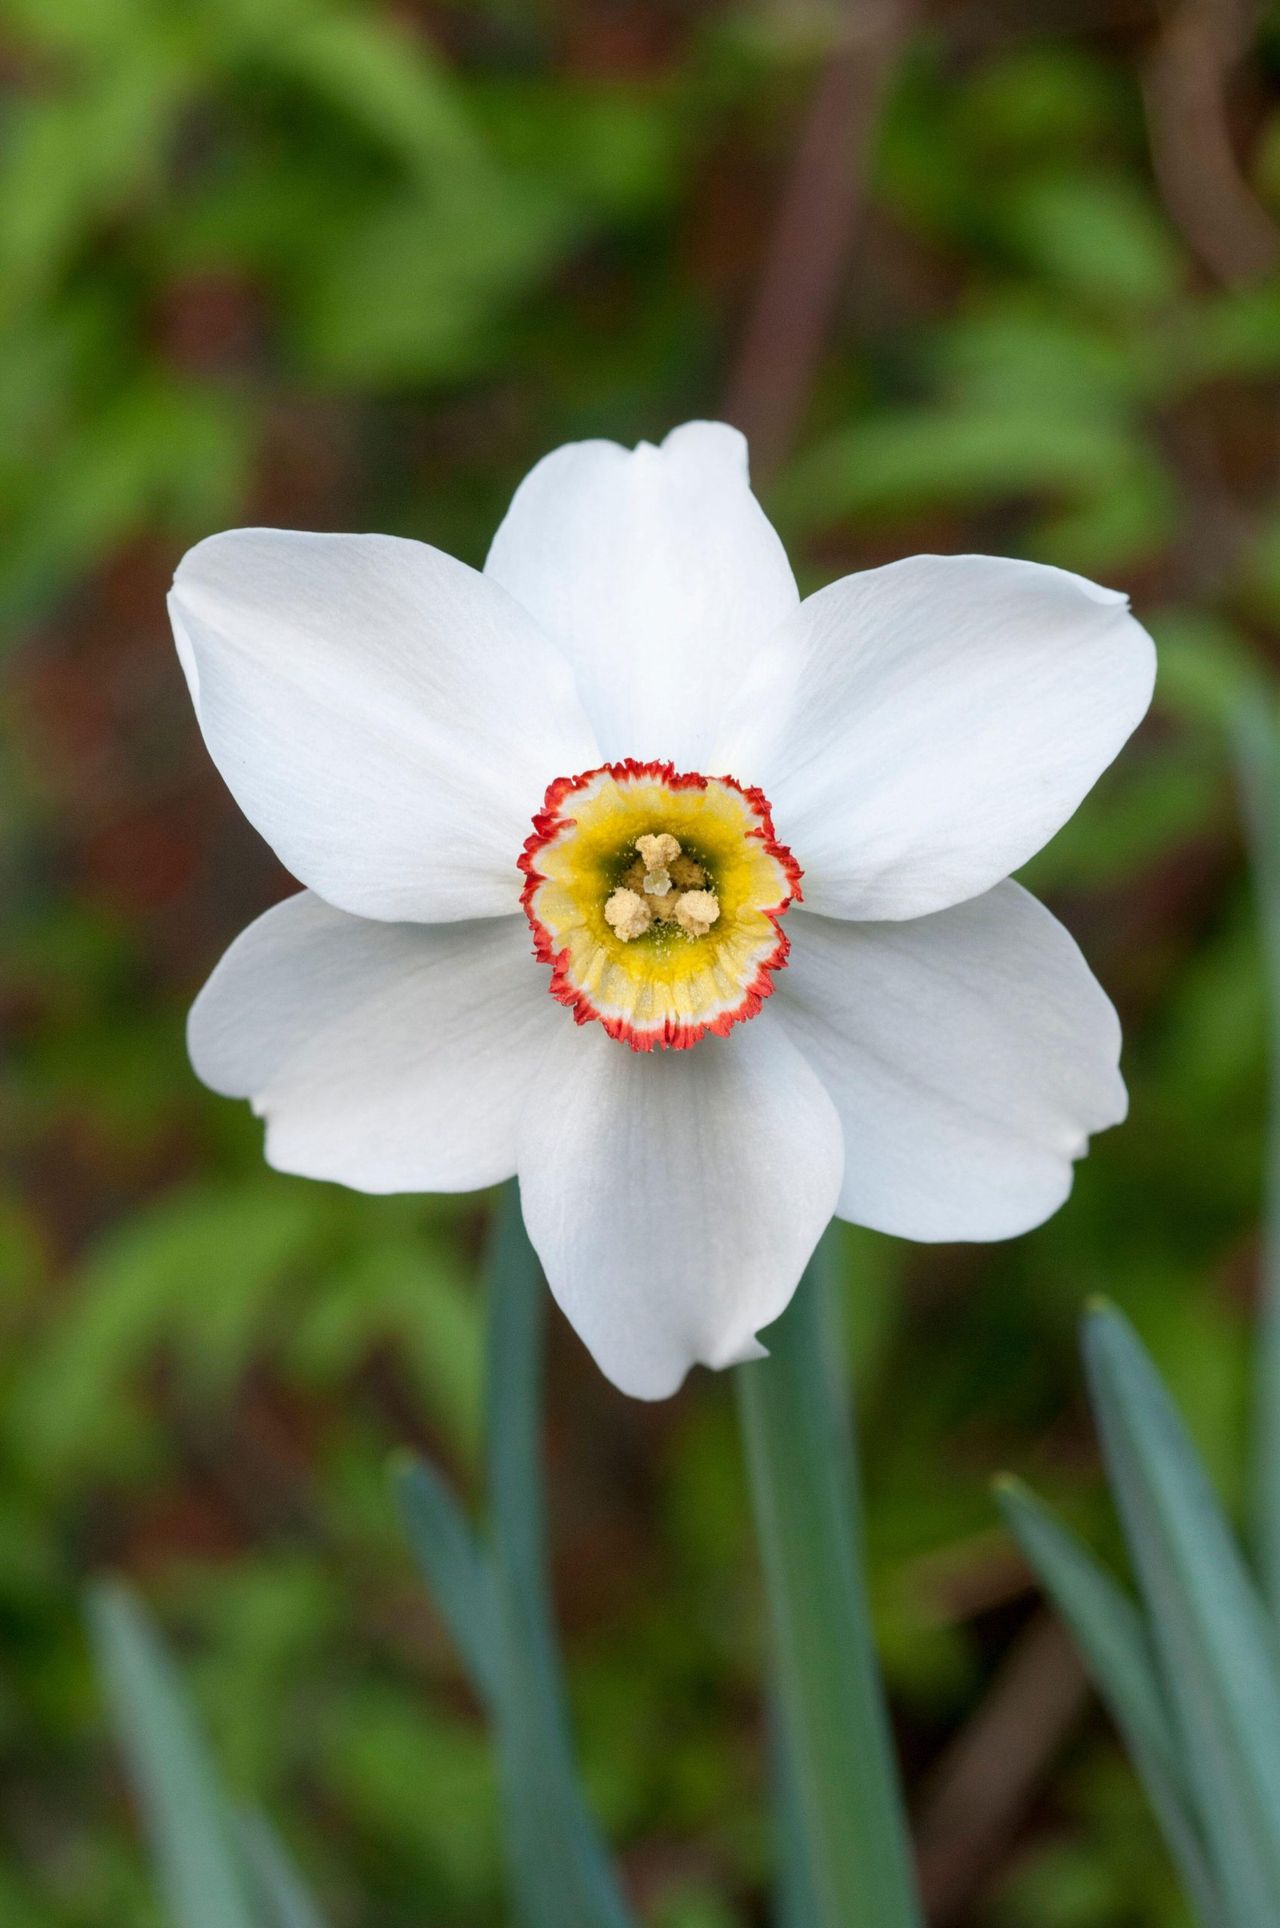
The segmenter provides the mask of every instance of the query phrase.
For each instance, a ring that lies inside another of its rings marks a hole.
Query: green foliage
[[[1137,1763],[1201,1921],[1209,1928],[1246,1928],[1275,1914],[1280,1896],[1280,1641],[1183,1424],[1128,1323],[1102,1306],[1085,1323],[1085,1350],[1092,1396],[1113,1491],[1141,1599],[1141,1613],[1053,1517],[1015,1486],[1004,1493],[1006,1518],[1077,1637]]]
[[[320,1919],[277,1839],[261,1816],[239,1818],[220,1787],[195,1718],[171,1664],[139,1603],[122,1585],[103,1584],[91,1599],[91,1615],[99,1664],[148,1829],[162,1892],[176,1928],[323,1928]]]
[[[922,1920],[868,1611],[858,1524],[861,1512],[852,1430],[843,1393],[834,1299],[838,1234],[829,1230],[782,1317],[769,1328],[768,1358],[734,1375],[757,1534],[770,1611],[777,1775],[779,1889],[784,1924],[807,1919],[817,1928],[917,1928]]]
[[[154,1928],[150,1875],[110,1783],[77,1602],[104,1565],[134,1575],[192,1655],[193,1686],[233,1785],[286,1822],[330,1918],[348,1928],[490,1928],[503,1921],[501,1804],[481,1709],[451,1641],[414,1586],[385,1493],[385,1455],[405,1443],[441,1462],[470,1512],[482,1457],[481,1205],[353,1198],[263,1170],[257,1126],[195,1085],[182,1051],[182,1012],[223,945],[286,886],[209,774],[164,631],[163,589],[185,543],[236,521],[408,532],[478,562],[517,478],[548,446],[579,435],[645,436],[720,406],[782,177],[831,28],[826,9],[388,4],[379,0],[7,0],[0,162],[0,587],[6,684],[0,729],[3,1062],[0,1125],[0,1918],[18,1928]],[[1280,280],[1215,286],[1159,197],[1131,43],[1060,9],[1055,29],[981,3],[930,11],[906,45],[873,154],[871,189],[793,455],[768,490],[806,587],[911,550],[983,549],[1053,560],[1128,588],[1162,649],[1156,717],[1027,879],[1060,908],[1123,1014],[1131,1121],[1095,1145],[1061,1216],[1008,1249],[924,1252],[850,1233],[843,1248],[864,1435],[874,1607],[918,1808],[929,1765],[980,1706],[1023,1610],[986,1494],[992,1467],[1017,1463],[1100,1545],[1109,1531],[1074,1390],[1071,1332],[1085,1292],[1107,1291],[1137,1320],[1220,1488],[1238,1492],[1266,1095],[1266,1003],[1223,722],[1267,684],[1280,644],[1273,454]],[[556,1590],[585,1782],[650,1921],[691,1928],[755,1918],[769,1877],[745,1500],[726,1388],[704,1375],[657,1413],[614,1400],[553,1316],[549,1404]],[[1108,1732],[1094,1720],[1054,1760],[1005,1859],[984,1871],[964,1928],[1170,1928],[1171,1878]],[[1235,151],[1274,213],[1276,126],[1241,84]]]
[[[579,1788],[569,1733],[547,1569],[541,1474],[543,1279],[522,1222],[515,1182],[507,1186],[491,1232],[485,1283],[489,1317],[486,1458],[489,1517],[481,1546],[443,1483],[427,1462],[409,1460],[396,1475],[397,1498],[410,1544],[493,1724],[502,1787],[512,1912],[526,1928],[625,1928],[630,1918]]]

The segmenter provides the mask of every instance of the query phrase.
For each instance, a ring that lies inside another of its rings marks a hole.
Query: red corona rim
[[[533,932],[535,955],[551,968],[550,992],[582,1024],[595,1021],[634,1050],[688,1049],[708,1034],[723,1036],[758,1013],[790,951],[781,920],[792,903],[802,898],[800,869],[789,849],[777,840],[767,797],[733,778],[677,771],[670,762],[625,760],[551,782],[519,861],[525,880],[521,900]],[[670,873],[653,853],[674,848]]]

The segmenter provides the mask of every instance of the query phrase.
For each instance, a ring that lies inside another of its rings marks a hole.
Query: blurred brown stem
[[[771,475],[783,461],[799,427],[865,198],[880,107],[912,12],[910,0],[869,0],[868,5],[849,4],[842,33],[824,67],[783,189],[736,364],[730,378],[724,412],[749,437],[756,476]]]
[[[1154,168],[1165,203],[1199,260],[1220,283],[1230,286],[1256,280],[1280,266],[1280,233],[1241,172],[1232,141],[1228,111],[1228,84],[1252,37],[1252,9],[1238,0],[1181,0],[1160,33],[1143,71],[1143,86]]]
[[[922,1891],[931,1928],[943,1928],[960,1917],[1002,1851],[1064,1739],[1080,1717],[1089,1698],[1082,1667],[1068,1636],[1053,1616],[1043,1610],[1032,1619],[1004,1661],[981,1707],[947,1750],[933,1772],[915,1830]]]

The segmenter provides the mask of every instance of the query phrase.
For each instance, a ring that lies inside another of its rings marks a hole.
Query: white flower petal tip
[[[814,1064],[837,1105],[849,1147],[838,1215],[854,1222],[922,1242],[1004,1240],[1040,1225],[1065,1202],[1090,1136],[1124,1120],[1128,1098],[1119,1069],[1120,1021],[1070,936],[1049,912],[1015,883],[1006,882],[980,898],[915,921],[857,924],[797,913],[792,964],[770,1009]]]
[[[518,916],[427,928],[354,918],[304,891],[268,911],[236,939],[199,995],[190,1014],[187,1039],[194,1067],[204,1082],[225,1095],[248,1098],[267,1126],[266,1159],[277,1169],[374,1193],[477,1190],[514,1174],[516,1124],[539,1058],[564,1021],[554,1005],[534,992],[526,926]]]
[[[749,488],[746,443],[738,431],[722,424],[696,421],[671,432],[659,446],[643,443],[633,451],[603,440],[567,445],[546,456],[520,484],[490,549],[484,572],[531,612],[572,662],[582,699],[600,741],[601,761],[670,760],[678,767],[723,770],[733,764],[724,730],[741,684],[760,675],[778,632],[796,615],[800,598],[785,551]]]
[[[514,864],[550,769],[585,766],[596,754],[594,737],[579,705],[570,669],[524,611],[492,581],[426,545],[389,537],[241,530],[209,538],[186,554],[168,599],[178,652],[209,751],[241,807],[294,874],[340,908],[373,918],[433,921],[501,914],[514,909]]]
[[[522,1121],[518,1157],[524,1220],[557,1301],[606,1375],[625,1393],[652,1401],[673,1395],[694,1363],[720,1368],[762,1354],[755,1335],[783,1312],[838,1201],[844,1158],[840,1119],[820,1079],[767,1013],[728,1040],[707,1039],[696,1051],[634,1055],[613,1045],[599,1026],[567,1027],[544,1059]]]
[[[1023,561],[975,556],[918,557],[845,578],[807,599],[797,619],[794,651],[777,657],[779,681],[770,700],[761,703],[749,768],[774,801],[779,827],[804,863],[810,907],[829,915],[854,919],[912,918],[976,896],[1021,866],[1063,825],[1145,715],[1155,685],[1155,649],[1123,595],[1056,568]]]

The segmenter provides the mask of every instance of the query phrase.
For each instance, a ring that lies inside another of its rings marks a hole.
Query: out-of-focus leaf
[[[449,1712],[438,1700],[389,1683],[370,1683],[365,1692],[334,1703],[325,1729],[324,1744],[332,1759],[332,1786],[363,1837],[390,1850],[399,1842],[422,1843],[419,1882],[434,1902],[426,1921],[465,1919],[467,1911],[504,1922],[511,1918],[499,1900],[500,1847],[491,1740],[469,1711]]]
[[[1182,314],[1176,331],[1168,344],[1182,385],[1232,378],[1256,378],[1274,375],[1280,366],[1280,286],[1270,279],[1257,284],[1213,293]]]
[[[543,86],[522,78],[489,82],[478,95],[477,105],[491,150],[507,177],[528,186],[542,180],[594,212],[634,213],[670,198],[679,188],[678,167],[692,134],[670,89],[650,89],[640,96],[630,85],[572,85],[562,82],[552,102]]]
[[[554,261],[580,226],[580,217],[566,197],[529,180],[460,176],[430,197],[402,195],[335,238],[307,287],[295,321],[302,350],[326,379],[381,384],[461,375],[483,358],[508,306]]]
[[[1192,1795],[1148,1635],[1136,1605],[1057,1518],[1017,1480],[1002,1480],[997,1493],[1006,1522],[1076,1640],[1087,1665],[1122,1734],[1162,1826],[1169,1847],[1207,1928],[1225,1922],[1192,1803]]]
[[[117,50],[123,44],[145,37],[145,30],[153,11],[147,0],[68,0],[52,11],[40,0],[6,0],[6,23],[15,35],[29,36],[61,52],[83,55]]]
[[[1220,749],[1233,714],[1242,703],[1253,701],[1263,694],[1260,670],[1241,634],[1225,618],[1194,608],[1157,608],[1144,612],[1144,618],[1156,641],[1158,660],[1157,703],[1186,720],[1211,724]]]
[[[1041,411],[1049,423],[1076,411],[1098,421],[1129,422],[1152,377],[1147,365],[1133,355],[1123,334],[1090,316],[1079,314],[1037,292],[1017,288],[976,302],[933,332],[930,357],[948,394],[974,411]]]
[[[451,77],[441,66],[425,36],[413,36],[385,21],[353,11],[327,11],[292,31],[263,37],[259,52],[280,69],[304,81],[359,124],[379,144],[399,154],[409,165],[435,179],[445,168],[476,167],[482,155]]]
[[[498,1625],[500,1697],[497,1735],[514,1893],[529,1928],[626,1928],[630,1918],[582,1793],[576,1773],[551,1605],[542,1478],[541,1395],[546,1289],[523,1223],[516,1186],[511,1182],[502,1193],[485,1272],[490,1324],[488,1401],[489,1551]]]
[[[450,1247],[440,1242],[424,1253],[420,1227],[410,1233],[376,1239],[366,1234],[350,1254],[335,1255],[300,1303],[286,1339],[287,1355],[302,1378],[317,1386],[335,1386],[377,1347],[395,1353],[402,1372],[424,1399],[443,1437],[466,1458],[474,1457],[481,1423],[483,1368],[483,1315],[472,1281]]]
[[[1023,494],[1078,495],[1109,488],[1146,459],[1121,424],[1066,414],[1049,419],[1037,409],[994,408],[964,413],[937,408],[867,418],[822,440],[794,462],[778,492],[783,515],[802,528],[825,525],[842,516],[900,514],[923,507],[1011,499]]]
[[[496,1217],[486,1269],[490,1337],[486,1413],[489,1516],[481,1552],[451,1493],[423,1464],[411,1464],[396,1473],[397,1496],[415,1553],[478,1690],[490,1705],[498,1752],[513,1909],[528,1928],[627,1928],[629,1916],[578,1784],[550,1604],[540,1457],[544,1287],[522,1220],[516,1187],[506,1186]]]
[[[241,408],[228,396],[159,377],[139,380],[93,416],[80,431],[49,453],[35,493],[19,512],[0,558],[0,610],[23,611],[47,595],[75,557],[84,565],[98,560],[147,513],[187,528],[217,520],[235,496],[242,481],[248,451],[246,422]]]
[[[0,325],[52,284],[78,242],[95,223],[158,183],[163,149],[189,83],[185,64],[163,36],[145,35],[125,60],[102,62],[89,82],[52,98],[14,97],[0,186]]]
[[[819,1896],[815,1888],[793,1761],[787,1756],[787,1741],[778,1707],[770,1708],[769,1738],[774,1836],[774,1908],[775,1928],[809,1928],[821,1919]]]
[[[1272,621],[1280,610],[1280,515],[1272,514],[1264,520],[1252,537],[1240,561],[1239,569],[1241,589],[1253,609]]]
[[[265,1816],[257,1810],[249,1810],[238,1816],[238,1830],[242,1853],[261,1928],[324,1928],[323,1920],[277,1834]]]
[[[190,1319],[200,1318],[202,1332],[216,1331],[222,1297],[235,1301],[237,1334],[224,1330],[235,1357],[247,1322],[259,1321],[269,1312],[271,1288],[317,1232],[312,1202],[301,1190],[267,1180],[252,1185],[194,1187],[155,1204],[147,1216],[117,1226],[84,1262],[76,1295],[25,1378],[22,1396],[23,1431],[30,1451],[43,1465],[94,1454],[122,1384],[162,1339],[182,1332]],[[227,1279],[228,1252],[234,1253],[234,1281]]]
[[[172,1666],[138,1601],[122,1584],[103,1583],[91,1595],[90,1616],[100,1669],[110,1697],[116,1726],[140,1798],[162,1890],[176,1928],[262,1928],[256,1919],[232,1817],[220,1790],[204,1742]]]
[[[999,197],[996,218],[1002,236],[1036,266],[1070,290],[1109,307],[1146,309],[1168,300],[1177,288],[1180,272],[1179,254],[1160,210],[1126,176],[1058,171],[1019,180]]]
[[[429,1462],[407,1456],[393,1464],[394,1488],[406,1536],[434,1601],[465,1664],[473,1687],[492,1709],[497,1707],[500,1694],[500,1651],[492,1580],[483,1554],[455,1496]]]
[[[1034,44],[1000,48],[956,104],[956,118],[960,135],[982,155],[1024,159],[1040,156],[1060,162],[1065,153],[1088,150],[1104,133],[1114,102],[1114,82],[1106,67],[1087,47],[1058,43],[1048,46]]]
[[[1242,1928],[1280,1917],[1280,1652],[1271,1626],[1191,1443],[1152,1365],[1126,1322],[1110,1307],[1098,1307],[1085,1320],[1085,1359],[1108,1468],[1152,1630],[1153,1642],[1228,1922]]]
[[[1049,515],[1036,523],[1025,544],[1032,558],[1079,572],[1088,571],[1104,580],[1115,571],[1129,568],[1159,553],[1176,531],[1179,506],[1167,477],[1156,463],[1137,462],[1116,477],[1114,487]]]

